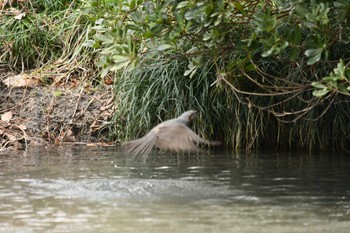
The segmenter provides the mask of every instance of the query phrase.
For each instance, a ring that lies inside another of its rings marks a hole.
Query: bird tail
[[[157,139],[157,137],[155,136],[153,137],[144,137],[137,139],[125,142],[122,145],[122,149],[123,147],[125,151],[130,154],[135,158],[139,156],[142,156],[143,160],[146,160],[151,151],[154,146]]]

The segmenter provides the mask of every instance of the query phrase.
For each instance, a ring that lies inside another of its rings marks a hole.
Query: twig
[[[80,91],[78,99],[76,104],[75,109],[71,117],[74,118],[78,108],[80,101],[80,100],[82,96],[83,90],[85,88],[82,87]]]
[[[14,126],[22,131],[23,135],[21,139],[18,140],[24,139],[25,141],[25,149],[26,151],[28,147],[27,138],[28,137],[25,131],[20,127],[16,125],[12,125]]]

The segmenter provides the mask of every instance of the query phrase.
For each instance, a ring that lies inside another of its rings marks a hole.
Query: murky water
[[[80,146],[66,147],[38,148],[32,149],[25,154],[21,152],[8,154],[0,152],[0,232],[221,232],[350,232],[350,159],[345,156],[316,156],[293,154],[268,154],[236,155],[217,153],[209,155],[155,155],[146,163],[130,160],[115,148],[89,148]]]

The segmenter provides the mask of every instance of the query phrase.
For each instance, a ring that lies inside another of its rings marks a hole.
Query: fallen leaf
[[[19,126],[18,124],[18,128],[22,130],[26,130],[27,128],[24,124],[20,124]]]
[[[21,13],[17,15],[13,18],[19,20],[20,20],[26,16],[26,13]]]
[[[7,12],[11,15],[17,15],[21,14],[21,11],[13,7],[9,7],[11,8],[8,8]],[[8,4],[11,6],[12,6],[12,1]]]
[[[10,141],[16,141],[17,140],[16,136],[9,134],[5,134],[9,140]]]
[[[8,87],[30,87],[35,85],[38,84],[38,79],[33,78],[29,75],[24,73],[17,75],[8,77],[2,81]]]
[[[1,115],[1,121],[8,122],[11,120],[12,116],[12,112],[10,111],[6,112],[5,113]]]
[[[66,142],[74,142],[76,141],[75,136],[74,136],[72,131],[69,129],[68,129],[65,134],[65,137],[64,138]]]
[[[107,85],[112,85],[113,84],[113,80],[112,79],[108,77],[109,78],[105,77],[104,79],[104,83]]]

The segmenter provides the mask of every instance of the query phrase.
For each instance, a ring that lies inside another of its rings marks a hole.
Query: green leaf
[[[100,54],[105,55],[113,54],[116,53],[116,48],[113,46],[109,46],[111,47],[107,47],[101,50]]]
[[[159,51],[163,51],[167,49],[174,47],[173,46],[169,44],[160,44],[162,45],[158,46],[157,50]]]
[[[93,48],[95,47],[95,41],[93,40],[88,40],[84,42],[83,45],[83,46]]]
[[[299,54],[299,49],[297,48],[292,48],[290,53],[289,58],[293,61],[295,61],[297,58]]]
[[[274,46],[272,47],[268,50],[264,52],[263,52],[261,56],[263,57],[267,57],[271,55],[274,51],[276,47]]]
[[[129,5],[130,9],[131,9],[135,8],[136,4],[136,1],[135,0],[131,0],[129,3]]]
[[[323,78],[324,81],[329,82],[336,82],[338,79],[338,77],[333,74],[329,75],[331,76],[327,76]]]
[[[242,13],[245,13],[244,9],[241,3],[239,2],[235,2],[233,3],[235,7],[235,8],[239,10],[241,14]]]
[[[302,36],[301,30],[299,26],[297,26],[292,30],[291,35],[291,42],[297,45],[298,44],[300,43]]]
[[[101,18],[95,21],[96,26],[97,25],[101,25],[105,20],[106,19]]]
[[[312,82],[311,85],[316,88],[322,89],[326,89],[328,88],[324,85],[318,82]]]
[[[222,15],[223,14],[219,15],[217,19],[215,20],[214,25],[215,26],[219,25],[221,23],[222,19]]]
[[[179,24],[180,28],[183,28],[185,24],[184,23],[184,19],[183,15],[178,12],[174,12],[174,15],[176,19],[176,22]]]
[[[183,8],[189,5],[190,4],[189,1],[183,1],[179,3],[176,8],[179,9]]]
[[[190,20],[194,19],[196,15],[195,14],[193,10],[190,10],[186,12],[184,16],[186,20],[190,21]]]
[[[302,4],[297,4],[295,7],[295,9],[300,16],[304,17],[305,15],[310,13],[310,11],[302,6],[300,5]]]
[[[126,67],[127,65],[128,67],[129,61],[128,59],[127,61],[125,61],[117,63],[110,68],[111,71],[116,71],[121,70],[121,69]]]
[[[339,60],[341,61],[337,64],[337,68],[334,69],[334,74],[336,74],[339,78],[339,80],[346,80],[346,73],[345,75],[346,68],[342,59]]]
[[[117,63],[124,62],[129,60],[129,57],[128,56],[118,55],[113,55],[112,58],[115,63]]]
[[[327,94],[330,90],[326,90],[328,89],[324,90],[317,90],[313,91],[313,95],[316,97],[321,97]]]
[[[289,43],[288,41],[284,41],[279,47],[280,50],[283,50],[288,47]]]
[[[253,71],[257,70],[256,69],[256,66],[253,64],[249,64],[245,66],[244,70],[248,72]]]
[[[110,38],[102,34],[96,34],[95,37],[96,40],[102,41],[103,44],[109,44],[113,43],[113,38]]]
[[[107,68],[103,68],[101,72],[101,76],[102,78],[106,76],[107,75],[109,71],[109,67]]]
[[[311,65],[319,61],[320,60],[323,49],[322,48],[319,48],[315,49],[309,49],[305,51],[305,55],[308,57],[307,64],[310,65]]]
[[[350,87],[346,87],[344,84],[340,83],[342,84],[339,84],[339,88],[340,92],[347,94],[349,94],[349,91],[346,89]]]
[[[197,67],[195,63],[196,63],[193,59],[188,65],[188,69],[184,72],[184,76],[190,76],[190,78],[192,78],[196,72],[198,67]]]

